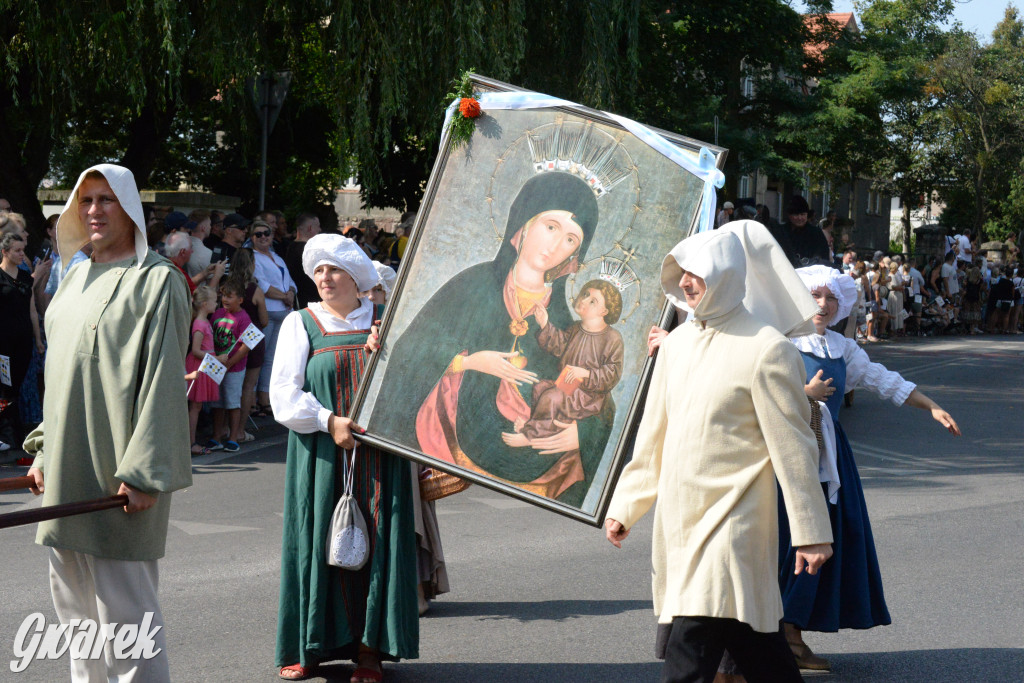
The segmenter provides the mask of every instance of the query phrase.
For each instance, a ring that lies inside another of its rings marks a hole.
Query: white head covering
[[[362,292],[372,289],[380,280],[373,263],[355,241],[340,235],[323,233],[310,238],[303,249],[302,264],[304,272],[312,279],[316,268],[324,264],[333,265],[347,272],[354,280],[358,290]]]
[[[743,220],[727,223],[717,230],[695,234],[677,244],[663,262],[661,280],[667,298],[676,306],[691,313],[696,320],[709,320],[727,313],[741,304],[755,317],[785,334],[809,334],[815,332],[811,320],[819,308],[809,294],[781,248],[764,225],[756,221]],[[706,280],[707,292],[694,311],[688,307],[679,284],[684,269]]]
[[[145,222],[141,199],[132,172],[127,168],[111,164],[99,164],[86,169],[79,177],[58,220],[56,231],[59,252],[67,261],[90,240],[88,229],[80,219],[77,206],[78,191],[87,174],[96,170],[103,175],[121,206],[135,224],[135,250],[139,268],[147,257],[148,247],[145,231]]]
[[[838,301],[838,310],[831,322],[839,321],[848,317],[857,298],[856,284],[853,278],[827,266],[821,265],[802,267],[796,271],[802,281],[810,292],[824,285],[835,295]]]
[[[397,277],[396,271],[389,266],[383,264],[377,261],[372,262],[376,270],[379,278],[379,282],[383,288],[386,295],[390,296]]]

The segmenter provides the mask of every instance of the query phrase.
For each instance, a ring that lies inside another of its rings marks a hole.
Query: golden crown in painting
[[[623,130],[614,136],[596,126],[593,122],[567,121],[563,118],[553,123],[547,124],[530,131],[527,137],[535,172],[566,172],[578,176],[590,186],[596,197],[600,198],[629,176],[634,169],[632,161],[620,143],[626,134]]]

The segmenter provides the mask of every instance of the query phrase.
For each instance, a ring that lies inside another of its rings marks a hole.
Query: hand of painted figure
[[[827,543],[797,547],[795,555],[795,569],[794,574],[799,575],[806,568],[808,574],[815,575],[824,563],[831,557],[833,553],[831,544]]]
[[[336,444],[343,449],[352,449],[355,445],[355,440],[351,432],[363,433],[366,431],[349,418],[336,415],[332,415],[329,419],[328,424],[328,430]]]
[[[370,329],[370,333],[364,348],[369,352],[375,352],[379,347],[379,328],[374,324]]]
[[[805,385],[805,394],[817,401],[826,401],[835,391],[835,387],[830,386],[834,379],[832,378],[822,381],[823,374],[823,370],[818,370],[814,377]]]
[[[507,446],[514,447],[525,447],[530,445],[530,440],[525,435],[518,433],[508,433],[502,432],[502,439]]]
[[[605,521],[606,537],[609,542],[617,548],[621,548],[621,542],[629,535],[630,531],[623,526],[620,522],[608,517]]]
[[[648,356],[652,356],[664,340],[668,335],[668,331],[654,325],[649,332],[647,343],[648,349]]]
[[[38,355],[43,356],[45,353],[46,348],[41,340],[35,340],[35,344]]]
[[[45,489],[43,473],[39,468],[31,467],[27,473],[27,476],[33,477],[35,481],[34,485],[31,485],[29,488],[32,493],[37,496],[43,493]]]
[[[517,367],[508,360],[519,354],[513,353],[505,353],[493,351],[478,351],[466,357],[463,362],[463,370],[473,370],[486,373],[499,378],[510,381],[517,385],[524,383],[533,384],[538,381],[536,373]]]
[[[588,379],[592,373],[587,369],[571,365],[566,367],[567,372],[566,375],[566,380],[571,381],[578,379]]]
[[[136,489],[122,482],[116,495],[127,495],[129,499],[129,503],[123,508],[125,512],[129,514],[146,510],[153,506],[157,500],[156,496],[150,495]]]
[[[543,328],[547,326],[549,321],[548,313],[544,307],[538,304],[533,307],[532,312],[539,327]]]
[[[530,445],[542,455],[551,455],[579,449],[579,438],[577,425],[575,421],[567,423],[554,420],[554,424],[562,430],[551,436],[531,440]]]

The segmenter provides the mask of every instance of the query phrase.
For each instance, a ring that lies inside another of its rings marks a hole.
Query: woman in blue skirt
[[[834,632],[841,628],[864,629],[891,623],[883,592],[882,583],[862,487],[849,442],[838,420],[844,393],[855,388],[866,388],[897,405],[908,405],[926,410],[953,435],[960,435],[959,427],[948,413],[901,376],[872,361],[854,340],[827,329],[828,325],[849,315],[856,298],[856,285],[851,277],[826,266],[812,266],[796,270],[821,308],[813,320],[817,333],[791,339],[802,355],[807,373],[807,395],[826,404],[835,433],[835,462],[830,466],[822,459],[823,480],[833,480],[832,485],[824,484],[834,537],[833,556],[817,574],[792,574],[796,553],[790,545],[788,519],[780,497],[779,505],[780,579],[786,637],[801,669],[829,669],[828,661],[815,655],[802,639],[802,630]],[[835,489],[836,472],[839,486]]]

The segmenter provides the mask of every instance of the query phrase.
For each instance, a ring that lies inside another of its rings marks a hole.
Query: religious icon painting
[[[672,314],[660,287],[661,263],[670,248],[713,214],[714,180],[720,181],[726,151],[680,136],[652,130],[625,119],[479,77],[472,78],[482,111],[469,142],[456,146],[446,132],[381,329],[381,350],[372,355],[350,415],[367,430],[363,440],[389,451],[596,526],[600,525],[621,466],[627,461],[653,363],[647,356],[646,338],[652,325],[666,325]]]

